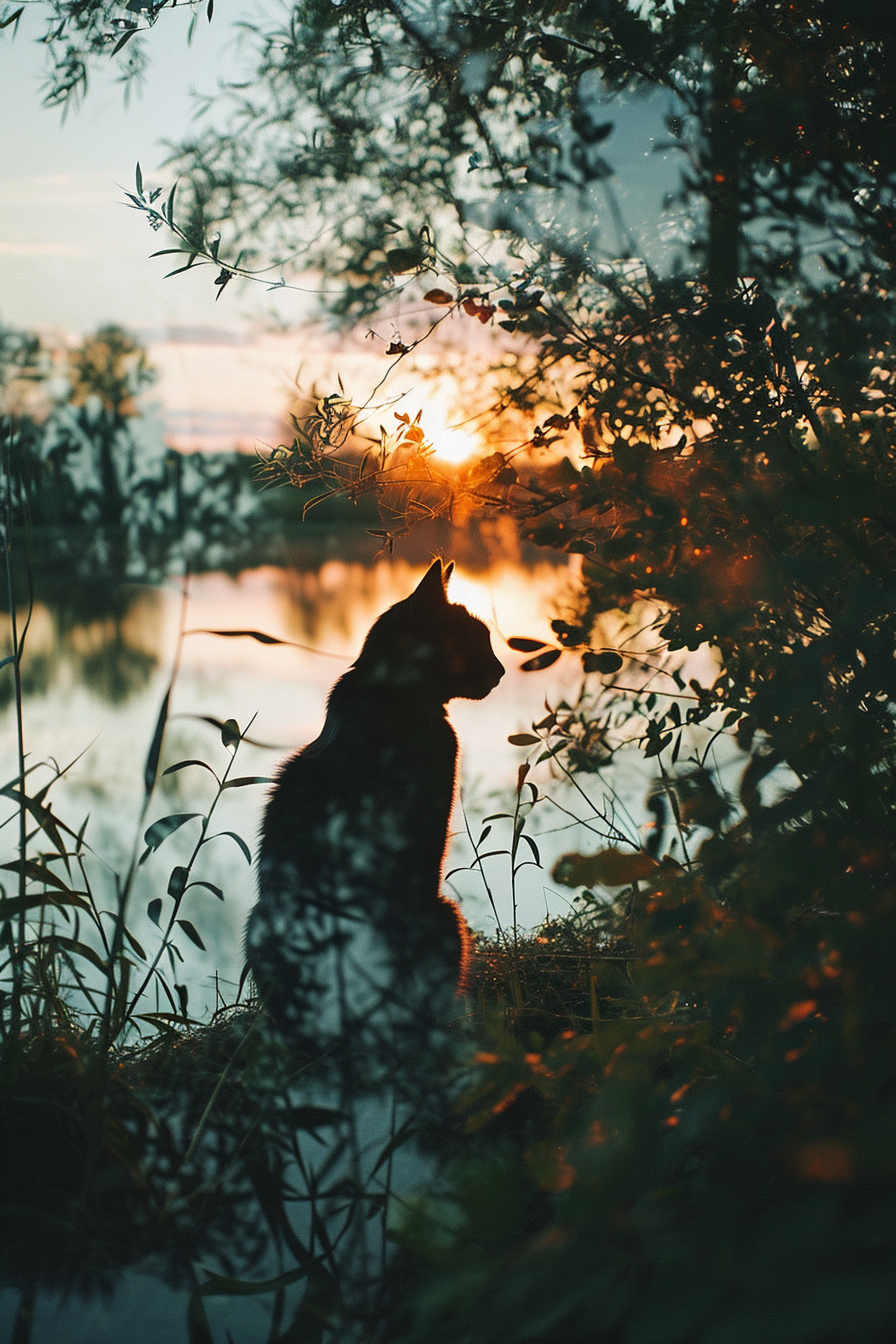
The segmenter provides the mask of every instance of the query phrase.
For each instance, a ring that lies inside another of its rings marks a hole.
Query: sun
[[[446,464],[461,465],[481,452],[482,446],[476,437],[459,428],[446,427],[441,429],[427,426],[424,419],[424,427],[433,448],[434,456]]]
[[[409,415],[412,421],[419,415],[419,423],[427,443],[431,445],[433,457],[445,465],[459,466],[482,454],[483,446],[477,435],[460,426],[451,423],[453,418],[448,397],[435,393],[424,400],[410,404],[406,401],[401,402],[403,413]]]

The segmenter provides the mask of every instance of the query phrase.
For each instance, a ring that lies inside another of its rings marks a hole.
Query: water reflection
[[[310,536],[297,543],[294,565],[253,568],[235,577],[217,572],[190,578],[185,623],[187,630],[258,630],[303,647],[261,645],[249,638],[227,639],[197,632],[184,638],[153,804],[143,826],[166,814],[197,811],[209,803],[212,778],[197,768],[164,774],[181,760],[200,759],[220,771],[227,756],[209,719],[251,724],[250,742],[240,748],[239,775],[267,777],[282,756],[314,738],[322,725],[329,688],[357,654],[366,631],[381,612],[411,591],[436,550],[458,559],[450,593],[492,627],[494,646],[510,671],[486,704],[454,701],[451,714],[461,741],[464,797],[468,811],[490,811],[489,795],[512,787],[522,754],[505,739],[542,714],[543,699],[574,691],[581,675],[573,657],[533,679],[515,670],[522,659],[501,645],[501,637],[520,633],[548,639],[557,597],[567,579],[563,568],[536,552],[523,552],[501,527],[454,532],[445,529],[408,537],[405,554],[377,557],[377,541],[360,533],[329,532],[313,557]],[[88,816],[86,838],[96,855],[96,881],[111,900],[111,870],[121,870],[135,842],[142,798],[143,766],[177,649],[183,602],[181,582],[158,588],[96,583],[81,595],[62,573],[56,598],[49,568],[36,569],[35,605],[24,661],[26,747],[31,763],[52,758],[71,769],[53,788],[56,810],[76,832]],[[200,932],[206,952],[182,939],[178,980],[189,988],[191,1011],[206,1017],[220,1003],[215,990],[238,984],[242,965],[242,927],[253,896],[253,872],[232,843],[224,839],[203,849],[201,878],[224,891],[223,904],[202,889],[191,894],[187,916]],[[194,834],[187,825],[139,868],[134,897],[134,933],[147,948],[155,946],[160,934],[146,914],[151,901],[164,893],[171,867],[187,858]],[[265,791],[259,786],[228,791],[219,806],[220,829],[236,832],[253,851]],[[451,883],[474,926],[494,921],[480,881],[460,873]],[[519,919],[534,925],[544,914],[543,875],[523,874]],[[7,779],[16,772],[10,676],[5,669],[0,675],[7,702],[0,737]],[[450,865],[466,861],[463,814],[455,810],[457,837]],[[12,827],[0,839],[12,845]]]
[[[49,696],[67,682],[85,686],[96,698],[116,707],[145,691],[159,664],[158,644],[161,634],[163,600],[157,590],[131,586],[93,586],[89,592],[78,591],[76,601],[71,601],[63,583],[53,594],[45,588],[41,597],[37,595],[26,640],[22,666],[23,693],[29,699]],[[11,676],[0,680],[0,704],[8,706],[14,690]]]

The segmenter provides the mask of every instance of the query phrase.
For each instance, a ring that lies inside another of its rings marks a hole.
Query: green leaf
[[[538,744],[541,739],[529,733],[520,733],[511,735],[507,739],[508,743],[517,746],[526,746]]]
[[[147,912],[148,916],[155,925],[159,926],[162,907],[162,898],[155,898],[148,903]]]
[[[222,732],[224,728],[224,722],[212,716],[204,715],[185,714],[177,715],[172,718],[185,718],[200,722],[206,723]],[[288,750],[288,744],[275,744],[262,742],[244,735],[241,740],[248,745],[255,746],[267,750]]]
[[[143,178],[141,166],[138,160],[136,165],[135,176],[136,188],[138,196],[143,196]]]
[[[124,936],[134,951],[141,959],[146,960],[146,954],[142,946],[132,933],[125,927],[123,930]]]
[[[11,785],[0,789],[0,795],[8,797],[18,806],[24,807],[34,818],[38,825],[50,839],[56,849],[58,855],[64,862],[67,870],[69,870],[69,863],[65,844],[62,838],[61,831],[77,840],[75,833],[64,823],[54,816],[50,807],[44,807],[37,797],[30,797]],[[41,796],[47,791],[45,789],[40,791]]]
[[[0,871],[8,871],[18,873],[24,871],[25,875],[33,880],[38,881],[64,892],[68,892],[72,889],[59,877],[44,865],[32,860],[17,860],[0,865]]]
[[[156,850],[166,838],[192,819],[203,816],[203,813],[184,813],[180,814],[172,814],[156,821],[145,831],[144,842],[151,851]]]
[[[231,831],[224,831],[211,836],[207,836],[203,841],[204,845],[212,840],[221,836],[226,836],[232,839],[239,847],[243,853],[248,863],[251,865],[252,861],[251,853],[247,844],[239,835]]]
[[[111,55],[115,56],[134,35],[137,30],[135,26],[125,31],[112,50]]]
[[[219,900],[224,901],[224,896],[223,891],[219,887],[212,883],[204,880],[198,880],[188,883],[188,889],[199,887],[207,889],[213,893]]]
[[[26,895],[23,902],[19,897],[0,898],[0,918],[11,918],[32,909],[56,908],[63,911],[70,906],[94,915],[94,911],[88,900],[84,899],[87,893],[67,890],[63,892],[50,891],[32,892]]]
[[[88,961],[104,974],[108,972],[108,963],[90,946],[81,942],[53,933],[44,939],[42,944],[57,948]]]
[[[173,869],[169,879],[167,890],[167,894],[176,900],[180,899],[186,887],[189,877],[189,871],[186,867],[178,866]]]
[[[204,1270],[209,1276],[196,1292],[202,1296],[249,1296],[270,1294],[299,1281],[308,1273],[307,1268],[301,1267],[287,1271],[273,1279],[255,1282],[242,1280],[217,1274]]]
[[[273,777],[263,777],[253,776],[251,777],[241,777],[225,782],[222,787],[228,789],[243,787],[250,785],[267,784],[273,783]]]
[[[205,951],[206,949],[204,942],[192,922],[186,919],[178,918],[175,922],[180,925],[187,937],[201,950]]]
[[[235,747],[239,743],[241,735],[238,723],[234,719],[230,718],[224,722],[221,731],[222,744],[227,748]]]
[[[526,842],[529,846],[533,854],[535,862],[539,866],[541,866],[541,861],[538,848],[534,840],[527,833],[522,833],[519,837],[520,840]]]
[[[182,761],[170,766],[163,771],[163,776],[167,776],[183,769],[189,766],[198,766],[208,771],[219,783],[217,774],[210,765],[198,759],[190,759]]]
[[[201,1294],[201,1290],[197,1289],[190,1296],[188,1303],[187,1320],[188,1344],[214,1344],[214,1337],[207,1316]]]
[[[163,699],[157,719],[152,739],[144,768],[144,783],[145,793],[147,797],[152,793],[157,774],[161,749],[165,728],[167,722],[171,691],[170,685]]]

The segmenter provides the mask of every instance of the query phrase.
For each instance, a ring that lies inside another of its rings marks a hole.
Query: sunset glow
[[[461,429],[445,428],[428,434],[433,447],[434,455],[442,462],[459,465],[481,452],[481,445],[475,436]]]

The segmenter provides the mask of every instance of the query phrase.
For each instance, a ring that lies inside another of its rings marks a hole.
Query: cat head
[[[371,627],[355,667],[366,682],[424,695],[444,703],[453,698],[483,699],[498,683],[505,670],[492,651],[488,628],[462,605],[449,602],[445,587],[454,567],[452,562],[443,568],[441,561],[436,559],[410,596],[388,609]]]

